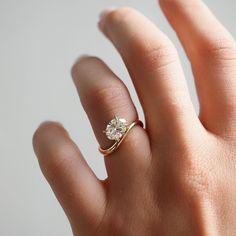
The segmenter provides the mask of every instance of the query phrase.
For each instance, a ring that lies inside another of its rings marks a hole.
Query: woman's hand
[[[34,135],[34,146],[41,168],[67,215],[70,221],[75,236],[86,236],[90,235],[107,236],[115,235],[124,236],[131,236],[220,235],[236,235],[236,44],[232,37],[214,17],[200,0],[161,0],[160,5],[180,39],[191,63],[200,102],[200,116],[195,113],[187,88],[186,83],[176,49],[169,39],[146,18],[131,8],[120,8],[107,11],[102,14],[99,26],[103,33],[110,39],[121,55],[132,79],[145,114],[146,130],[135,125],[119,148],[105,159],[108,178],[104,181],[98,180],[85,161],[77,146],[73,142],[61,125],[51,122],[43,123]],[[121,81],[100,59],[84,56],[77,61],[72,70],[72,75],[84,108],[89,118],[100,146],[107,148],[111,145],[102,131],[109,120],[116,115],[126,118],[129,123],[137,119],[137,113],[126,86]]]

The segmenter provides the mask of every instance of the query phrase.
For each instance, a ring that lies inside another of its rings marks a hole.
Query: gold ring
[[[107,156],[114,152],[121,144],[132,128],[137,125],[143,127],[143,125],[142,121],[138,120],[136,120],[129,125],[125,119],[115,116],[115,118],[111,120],[108,124],[106,128],[103,132],[105,133],[107,138],[110,140],[114,140],[115,142],[112,146],[106,149],[104,149],[100,147],[99,148],[100,153],[104,155],[105,156]]]

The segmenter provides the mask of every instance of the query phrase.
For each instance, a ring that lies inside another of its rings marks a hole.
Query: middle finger
[[[99,25],[104,34],[111,40],[120,53],[132,78],[144,111],[149,133],[154,137],[159,133],[167,132],[171,133],[177,129],[184,130],[191,130],[196,127],[196,124],[200,124],[191,101],[182,69],[177,52],[170,40],[147,19],[135,10],[128,8],[121,8],[103,12]],[[153,135],[153,129],[155,133]]]

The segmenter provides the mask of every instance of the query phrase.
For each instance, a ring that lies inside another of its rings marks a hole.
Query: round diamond
[[[105,132],[108,139],[112,140],[119,141],[123,135],[124,135],[127,129],[127,123],[125,119],[121,119],[121,118],[116,117],[110,121],[106,128]]]

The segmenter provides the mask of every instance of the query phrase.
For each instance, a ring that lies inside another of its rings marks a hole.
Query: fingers
[[[216,19],[206,6],[201,0],[160,0],[161,6],[171,24],[177,33],[191,61],[195,78],[200,101],[201,110],[200,117],[205,127],[212,132],[217,133],[227,132],[233,130],[232,127],[233,121],[236,114],[236,97],[235,93],[236,85],[236,47],[234,39],[232,37],[227,31]]]
[[[48,181],[71,222],[77,222],[73,225],[79,225],[81,232],[89,225],[90,230],[99,224],[105,209],[105,204],[106,200],[104,187],[102,185],[88,166],[79,150],[69,137],[67,133],[61,125],[51,122],[46,122],[41,125],[36,132],[33,139],[34,150],[38,158],[39,163],[43,173]],[[83,232],[88,234],[90,232]]]
[[[198,121],[191,102],[182,70],[177,53],[175,48],[168,38],[147,19],[135,10],[128,8],[120,8],[107,11],[102,14],[99,26],[102,31],[113,43],[120,53],[130,73],[143,107],[148,124],[150,133],[155,132],[154,138],[158,132],[171,133],[175,130],[180,128],[181,130],[195,126]]]
[[[126,87],[108,67],[100,60],[94,57],[84,56],[77,61],[73,67],[72,72],[72,76],[79,94],[81,102],[87,114],[94,131],[96,137],[99,143],[102,148],[108,148],[115,142],[109,141],[103,131],[110,120],[117,116],[121,118],[125,118],[129,124],[138,118],[136,110]],[[132,175],[132,171],[136,172],[137,166],[142,165],[146,162],[146,158],[148,149],[148,139],[144,130],[140,127],[136,126],[129,133],[117,151],[105,158],[109,178],[115,177],[119,182],[122,176]],[[123,173],[121,177],[121,172]]]

